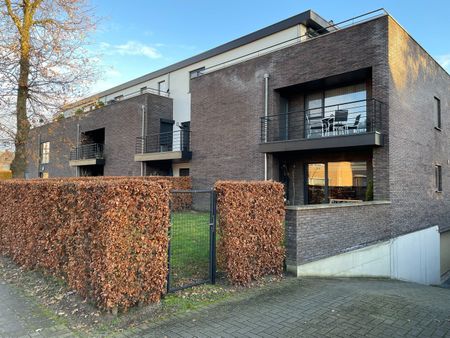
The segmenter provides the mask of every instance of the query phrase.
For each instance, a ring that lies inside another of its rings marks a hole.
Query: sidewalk
[[[13,286],[6,284],[0,280],[0,337],[15,337],[28,336],[45,337],[69,337],[73,336],[72,332],[65,326],[59,323],[41,308],[34,300],[24,296]]]

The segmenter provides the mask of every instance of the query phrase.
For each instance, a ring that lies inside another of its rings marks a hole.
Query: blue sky
[[[142,0],[117,1],[105,0],[92,0],[92,5],[103,19],[95,33],[93,49],[100,54],[100,63],[104,70],[102,79],[92,87],[92,92],[97,92],[132,79],[204,51],[309,9],[313,10],[328,20],[339,22],[375,9],[383,7],[436,59],[450,72],[450,0],[444,0],[393,0],[387,1],[365,0],[324,0],[320,1],[290,0],[228,0],[218,1],[196,0],[174,0],[170,1]]]

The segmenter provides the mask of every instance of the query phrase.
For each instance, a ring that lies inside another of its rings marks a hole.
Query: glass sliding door
[[[306,138],[323,137],[323,121],[322,123],[323,115],[323,92],[318,92],[307,95],[305,99],[305,108],[306,106],[305,115],[305,136]]]
[[[308,193],[307,204],[338,203],[356,201],[361,202],[367,200],[366,194],[368,183],[368,167],[366,161],[338,161],[340,162],[312,163],[307,165],[307,176],[306,181]]]
[[[308,204],[317,204],[326,203],[326,174],[325,172],[326,168],[324,163],[315,163],[307,165],[307,177],[308,199]]]
[[[328,198],[330,202],[337,202],[349,200],[364,201],[367,187],[367,162],[351,162],[344,161],[340,162],[328,162]]]
[[[339,130],[347,132],[349,130],[353,133],[365,132],[367,123],[367,92],[365,83],[355,84],[311,93],[305,96],[305,104],[306,110],[305,112],[306,138],[330,136],[337,135]]]
[[[365,82],[360,84],[352,85],[333,89],[325,91],[324,105],[325,105],[324,117],[328,117],[341,115],[344,120],[338,121],[345,125],[353,126],[352,131],[359,132],[365,131],[366,127],[367,104],[365,100],[367,99],[366,86]]]

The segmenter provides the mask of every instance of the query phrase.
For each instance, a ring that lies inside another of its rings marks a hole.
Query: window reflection
[[[337,203],[349,201],[365,201],[368,182],[368,176],[367,163],[362,161],[355,162],[347,161],[342,161],[338,162],[318,163],[308,164],[307,169],[308,204]]]
[[[310,204],[318,204],[325,203],[325,184],[326,186],[325,177],[325,164],[321,163],[315,163],[313,164],[308,164],[308,200]]]
[[[349,128],[352,133],[365,132],[367,124],[367,104],[365,100],[367,99],[366,83],[358,83],[360,84],[351,85],[327,90],[313,93],[307,95],[305,100],[306,108],[307,137],[320,137],[332,135],[334,131],[332,127],[333,122],[343,128]],[[325,120],[325,125],[322,119],[328,119],[332,118],[336,119],[337,116],[339,121],[329,121]],[[324,134],[323,124],[326,130],[331,133]],[[316,127],[317,124],[321,127]]]
[[[353,200],[364,201],[365,199],[367,184],[367,166],[366,162],[347,162],[332,162],[328,163],[328,195],[330,202],[336,201],[337,202],[343,200]]]

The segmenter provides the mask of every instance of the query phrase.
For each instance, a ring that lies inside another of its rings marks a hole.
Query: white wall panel
[[[438,227],[434,226],[423,230],[398,237],[393,240],[391,257],[392,261],[392,278],[401,280],[417,282],[423,284],[440,284],[440,236]]]
[[[287,267],[291,271],[296,271],[298,276],[328,276],[351,277],[386,277],[429,285],[440,283],[440,235],[437,226],[429,228],[359,249],[298,266],[297,268]]]

